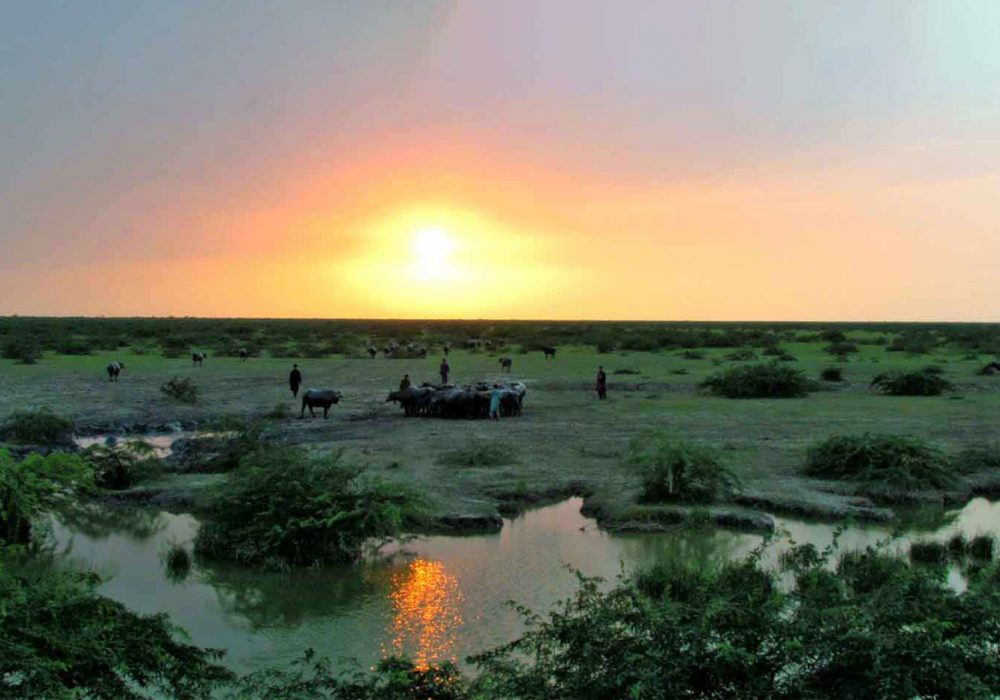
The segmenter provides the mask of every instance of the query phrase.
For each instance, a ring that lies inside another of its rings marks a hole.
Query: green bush
[[[33,524],[48,512],[72,504],[76,495],[92,487],[92,473],[88,465],[78,456],[56,452],[48,455],[32,454],[18,461],[8,451],[0,449],[0,544],[25,544],[31,541]]]
[[[805,396],[812,387],[811,383],[801,371],[775,362],[761,364],[737,366],[712,375],[699,385],[710,393],[730,398],[788,398]]]
[[[42,346],[34,336],[20,336],[7,339],[0,348],[0,357],[16,360],[22,364],[35,364],[42,356]]]
[[[704,359],[706,356],[703,351],[695,350],[686,350],[681,353],[681,358],[688,360],[697,360]]]
[[[948,586],[945,567],[918,567],[895,555],[875,549],[843,556],[835,568],[815,550],[786,558],[791,581],[781,586],[778,572],[762,568],[756,552],[744,561],[715,566],[664,564],[608,589],[600,580],[582,578],[578,592],[544,617],[522,611],[529,630],[512,644],[472,657],[479,671],[473,690],[486,697],[538,700],[553,698],[833,698],[989,697],[1000,692],[1000,626],[1000,596],[995,585],[997,570],[993,565],[971,575],[968,589],[960,594]]]
[[[816,444],[809,449],[803,473],[809,476],[826,479],[854,481],[872,487],[886,487],[903,490],[917,490],[931,488],[946,488],[954,484],[956,476],[949,459],[939,450],[920,439],[902,436],[865,433],[861,435],[845,435],[833,437]]]
[[[484,467],[501,466],[515,463],[517,458],[517,451],[512,445],[500,442],[489,442],[473,440],[464,447],[444,452],[439,458],[439,463],[446,466],[461,467]]]
[[[92,347],[90,341],[83,339],[67,339],[58,344],[56,350],[60,355],[77,356],[86,356],[92,354]]]
[[[854,354],[859,352],[857,345],[851,342],[841,341],[839,342],[835,342],[824,348],[825,352],[836,357],[844,357],[850,354]]]
[[[195,548],[198,553],[251,566],[276,569],[330,563],[335,564],[352,562],[400,535],[404,523],[416,506],[414,497],[402,488],[386,482],[365,478],[363,468],[343,463],[340,453],[314,457],[304,450],[272,445],[243,456],[237,470],[211,494],[205,509],[206,520],[196,537]]]
[[[944,391],[954,389],[953,385],[942,377],[940,367],[928,366],[916,371],[888,373],[878,375],[871,381],[871,387],[885,394],[895,396],[932,396],[939,395]]]
[[[66,446],[72,444],[74,424],[69,420],[55,414],[49,409],[45,408],[36,410],[17,411],[9,415],[0,425],[0,438],[9,442],[23,444],[50,446]]]
[[[140,700],[147,697],[204,698],[233,677],[231,673],[216,662],[223,652],[203,649],[178,640],[178,632],[165,615],[140,615],[95,591],[101,580],[96,574],[59,572],[31,567],[14,567],[7,560],[0,564],[0,698],[120,698],[126,700]]]
[[[189,354],[191,350],[191,339],[184,337],[170,336],[161,341],[161,352],[164,358],[177,359]]]
[[[200,393],[200,389],[192,379],[188,378],[180,378],[175,376],[160,386],[160,390],[163,394],[172,400],[189,405],[194,405],[198,400]]]
[[[624,367],[612,371],[611,374],[616,375],[638,375],[642,373],[638,368],[630,367]]]
[[[843,381],[843,370],[839,367],[826,367],[821,371],[820,378],[822,381],[833,382],[839,382]]]
[[[121,443],[89,446],[83,453],[85,458],[93,467],[95,484],[101,489],[120,490],[131,488],[142,481],[153,478],[162,472],[162,464],[155,454],[154,448],[147,443],[140,441],[126,441]]]
[[[957,471],[964,473],[972,473],[993,470],[1000,470],[1000,445],[992,444],[990,445],[970,446],[960,451],[953,459],[953,463]]]
[[[751,361],[757,359],[757,354],[750,348],[741,348],[724,356],[724,359],[730,361]]]
[[[717,453],[710,448],[670,437],[659,432],[633,438],[625,458],[625,465],[638,475],[642,486],[641,500],[648,502],[664,502],[677,501],[706,503],[728,496],[737,486],[737,480],[731,471],[722,464]]]
[[[176,582],[181,582],[185,580],[190,573],[192,566],[192,558],[190,552],[184,547],[178,544],[172,543],[163,556],[163,563],[166,575],[169,580]]]

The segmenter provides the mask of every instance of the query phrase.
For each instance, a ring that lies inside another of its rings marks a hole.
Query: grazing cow
[[[114,361],[107,365],[106,369],[109,377],[109,381],[117,382],[121,370],[125,367],[125,363],[116,361]]]
[[[449,355],[450,351],[450,344],[444,344],[443,347],[443,352],[445,356]]]
[[[377,351],[375,347],[373,347],[369,346],[367,349],[368,357],[369,355],[370,359],[376,359]]]
[[[247,361],[249,354],[248,350],[245,348],[241,348],[239,352],[239,356],[242,363],[243,362]]]
[[[544,354],[545,359],[554,358],[556,354],[556,348],[549,346],[544,346],[541,348]]]
[[[508,357],[503,357],[499,359],[499,363],[501,367],[501,372],[505,371],[509,374],[512,370],[512,358]]]
[[[993,361],[985,366],[980,370],[980,374],[986,375],[990,375],[996,372],[1000,372],[1000,361]]]
[[[340,391],[328,390],[307,389],[303,394],[300,418],[304,417],[305,410],[308,408],[312,417],[315,417],[314,408],[323,408],[323,415],[324,419],[328,417],[329,408],[333,405],[339,403],[342,395]]]
[[[386,402],[398,402],[403,409],[405,416],[426,415],[431,405],[435,392],[434,388],[426,387],[421,387],[417,388],[410,386],[396,391],[390,392],[386,399]]]
[[[203,360],[207,357],[207,353],[203,352],[192,352],[192,358],[193,366],[202,366]]]

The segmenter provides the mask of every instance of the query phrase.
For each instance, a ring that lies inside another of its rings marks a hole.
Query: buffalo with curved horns
[[[192,360],[193,366],[202,366],[203,361],[207,357],[207,353],[203,352],[192,352]]]
[[[312,417],[315,417],[314,408],[323,408],[323,417],[327,418],[331,406],[338,403],[342,396],[341,392],[327,389],[323,390],[313,389],[307,389],[302,396],[302,404],[300,418],[304,416],[306,408],[308,408]]]

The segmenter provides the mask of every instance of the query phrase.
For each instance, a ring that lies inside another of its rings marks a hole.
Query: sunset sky
[[[0,7],[0,314],[661,319],[1000,320],[1000,1],[951,1],[550,0],[456,1],[206,0],[69,2],[14,0]]]

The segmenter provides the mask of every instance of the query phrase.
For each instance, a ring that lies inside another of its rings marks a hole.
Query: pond
[[[160,558],[171,543],[190,545],[199,525],[193,516],[141,511],[115,511],[105,520],[54,524],[53,535],[60,565],[93,569],[108,577],[100,591],[140,612],[165,612],[200,645],[226,649],[228,664],[242,671],[291,660],[310,647],[334,659],[355,659],[364,666],[389,653],[408,653],[419,663],[455,660],[513,639],[522,629],[518,616],[505,603],[510,600],[544,612],[577,588],[569,567],[608,579],[667,557],[698,559],[742,556],[760,544],[763,536],[715,529],[686,529],[657,534],[613,535],[601,531],[593,520],[580,515],[581,500],[575,498],[507,520],[498,534],[462,537],[434,536],[411,541],[383,561],[339,569],[309,570],[288,574],[252,572],[238,567],[197,562],[187,580],[173,583],[166,575]],[[1000,537],[1000,504],[976,498],[960,510],[922,515],[908,524],[922,538],[943,540],[960,531],[970,535],[989,532]],[[787,534],[766,551],[765,560],[773,564],[790,539],[824,547],[832,541],[833,525],[780,519],[777,525]],[[888,528],[850,527],[839,537],[843,549],[862,547],[885,539]],[[957,572],[952,585],[963,585]]]

